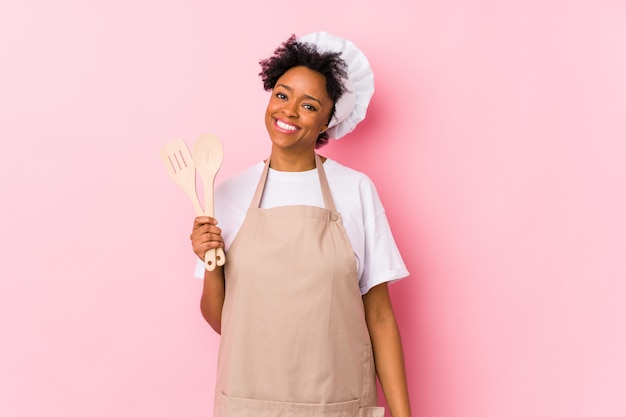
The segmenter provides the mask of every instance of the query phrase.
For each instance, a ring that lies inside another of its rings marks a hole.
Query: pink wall
[[[391,288],[404,339],[414,415],[424,417],[614,417],[626,415],[626,303],[626,233],[624,185],[626,181],[626,8],[622,1],[393,1],[244,2],[23,0],[0,5],[0,94],[2,277],[0,284],[0,415],[13,417],[210,416],[217,338],[202,320],[197,307],[202,283],[191,277],[194,260],[188,239],[193,212],[183,193],[170,181],[159,160],[158,147],[179,136],[192,143],[198,135],[211,130],[223,139],[226,156],[220,179],[266,156],[269,150],[262,117],[267,96],[260,86],[257,62],[291,34],[325,30],[352,38],[370,56],[378,84],[368,118],[351,137],[329,145],[323,153],[369,173],[378,187],[412,277]]]

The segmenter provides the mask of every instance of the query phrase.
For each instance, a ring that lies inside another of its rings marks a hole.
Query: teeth
[[[285,123],[279,120],[276,121],[277,125],[282,129],[293,131],[297,130],[298,128],[295,126],[288,124]]]

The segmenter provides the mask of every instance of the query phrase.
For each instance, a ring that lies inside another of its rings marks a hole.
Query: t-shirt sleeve
[[[409,275],[409,273],[403,261],[394,239],[385,214],[384,212],[377,215],[376,219],[371,224],[366,225],[365,234],[365,249],[363,273],[359,282],[360,289],[362,294],[367,293],[373,287],[382,283],[393,283]]]
[[[367,293],[373,287],[382,283],[393,283],[409,275],[394,238],[383,206],[373,183],[368,179],[361,192],[364,227],[364,239],[363,272],[359,280],[360,289],[362,294]]]
[[[205,264],[198,258],[194,268],[194,272],[193,275],[195,278],[202,279],[204,278]]]

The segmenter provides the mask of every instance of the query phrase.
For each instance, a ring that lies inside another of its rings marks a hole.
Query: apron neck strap
[[[327,179],[320,156],[316,152],[315,157],[315,161],[323,197],[326,209],[336,213],[336,209],[331,194]],[[250,206],[252,208],[259,208],[269,171],[269,166],[270,158],[268,157],[265,164]]]
[[[320,156],[316,152],[315,156],[316,166],[317,170],[323,197],[326,209],[334,213],[337,211],[334,204],[325,172]]]

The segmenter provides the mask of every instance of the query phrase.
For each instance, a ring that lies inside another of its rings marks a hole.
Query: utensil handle
[[[188,195],[190,199],[197,217],[205,215],[205,212],[201,205],[195,188],[185,188],[184,190]]]
[[[207,216],[214,217],[214,187],[213,183],[206,183],[205,186],[205,213]],[[218,266],[224,266],[226,258],[222,247],[213,250],[215,254],[215,258],[213,259]],[[210,272],[213,269],[209,269]]]
[[[205,268],[209,271],[213,271],[217,265],[224,265],[225,260],[225,256],[222,248],[217,249],[213,248],[207,251],[204,258],[205,264]],[[207,215],[209,214],[205,212],[201,206],[196,192],[194,192],[189,194],[196,213],[198,216]]]
[[[208,250],[205,255],[205,268],[209,271],[213,271],[217,265],[222,266],[225,262],[225,255],[222,247],[216,249],[214,248]],[[206,197],[205,204],[205,209],[203,214],[210,217],[214,217],[214,212],[213,199],[212,188],[210,189],[210,195]],[[199,207],[199,201],[198,204]]]
[[[216,249],[216,264],[219,266],[223,266],[225,263],[226,258],[222,247]]]
[[[205,262],[205,268],[209,271],[213,271],[215,268],[217,263],[216,260],[216,250],[217,249],[213,248],[207,251],[204,258]]]

